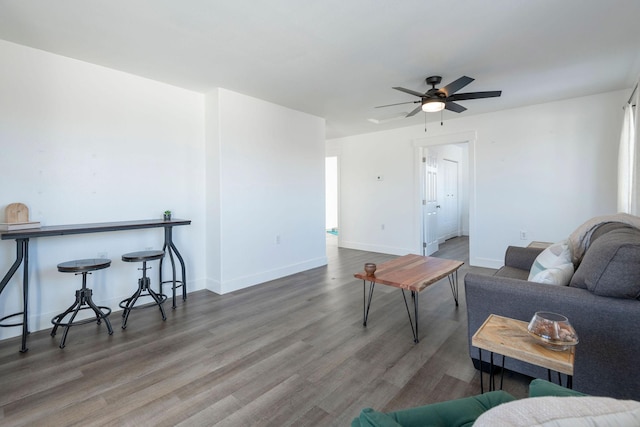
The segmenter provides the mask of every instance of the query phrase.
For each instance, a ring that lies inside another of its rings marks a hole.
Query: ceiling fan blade
[[[457,94],[452,95],[447,97],[447,101],[457,101],[473,99],[489,98],[493,97],[497,97],[501,96],[501,91],[487,91],[485,92],[473,92]]]
[[[439,90],[443,92],[448,96],[453,94],[469,84],[475,80],[467,76],[464,76],[450,83],[446,86]]]
[[[419,103],[422,101],[407,101],[409,102],[404,102],[391,104],[378,106],[374,107],[375,108],[380,108],[393,106],[406,104],[413,103]]]
[[[455,112],[460,113],[468,109],[459,104],[452,102],[446,102],[445,105],[445,109]]]
[[[415,108],[415,109],[405,116],[405,118],[411,117],[415,115],[422,110],[422,105],[419,106]]]
[[[419,92],[404,88],[400,87],[393,87],[393,89],[400,91],[416,96],[421,97],[422,97],[426,95],[423,93],[419,93]]]

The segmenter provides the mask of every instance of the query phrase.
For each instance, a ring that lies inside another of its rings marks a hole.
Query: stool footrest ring
[[[87,324],[95,322],[100,323],[100,319],[104,319],[111,314],[111,308],[104,306],[96,306],[102,313],[101,317],[96,314],[96,316],[79,320],[75,320],[67,322],[63,322],[63,318],[66,316],[59,315],[54,317],[51,321],[53,325],[69,327],[69,326],[73,326]],[[93,307],[87,306],[78,309],[77,312],[84,310],[93,310]]]
[[[124,300],[119,303],[119,307],[125,310],[142,309],[156,306],[159,304],[154,301],[146,303],[141,305],[127,306],[135,297],[131,297]],[[168,298],[166,294],[160,294],[156,293],[157,296],[160,297],[160,304],[164,303]],[[141,298],[147,296],[153,296],[150,294],[142,294],[138,296]]]
[[[22,326],[24,322],[14,323],[9,323],[3,324],[4,321],[17,316],[23,316],[25,312],[16,312],[18,313],[11,314],[0,318],[0,327],[9,327]]]

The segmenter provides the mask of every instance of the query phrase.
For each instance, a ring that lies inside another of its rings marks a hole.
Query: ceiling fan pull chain
[[[443,110],[439,111],[441,112],[441,126],[443,126]]]
[[[425,125],[425,134],[427,131],[427,115],[425,111],[424,115]]]

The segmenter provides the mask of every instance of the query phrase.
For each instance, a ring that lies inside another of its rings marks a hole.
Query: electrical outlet
[[[385,229],[385,224],[381,224],[381,230],[384,231]]]
[[[527,232],[528,231],[522,230],[520,232],[520,239],[523,240],[527,240]]]
[[[281,242],[281,237],[280,235],[276,235],[275,238],[275,243],[279,245]]]

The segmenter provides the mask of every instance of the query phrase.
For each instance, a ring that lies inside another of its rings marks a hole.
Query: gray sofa
[[[536,311],[552,311],[567,316],[579,336],[574,368],[573,388],[584,393],[626,399],[640,400],[640,263],[640,230],[621,223],[605,223],[594,230],[568,287],[526,281],[531,267],[541,249],[516,247],[508,247],[505,256],[505,265],[494,276],[469,273],[464,278],[468,319],[469,353],[478,369],[478,349],[471,345],[471,337],[491,313],[529,322]],[[547,378],[547,370],[526,363],[507,358],[504,368],[538,378]]]

